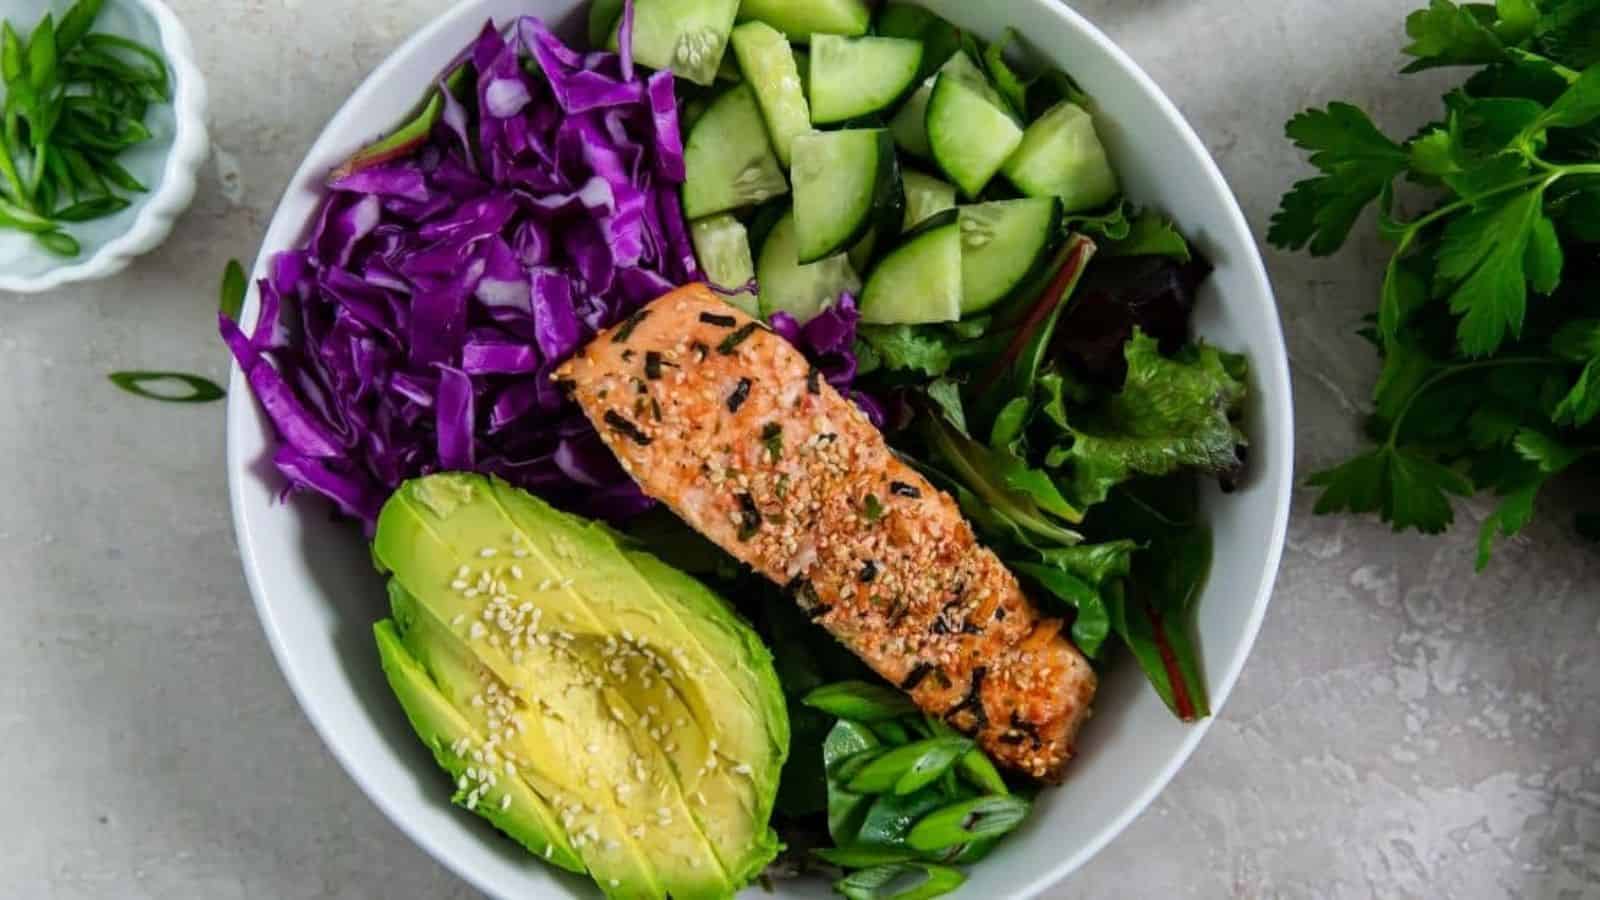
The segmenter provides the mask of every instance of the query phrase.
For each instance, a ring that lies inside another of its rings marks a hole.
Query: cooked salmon
[[[594,340],[556,373],[634,480],[700,532],[786,590],[805,611],[885,678],[909,693],[921,708],[969,734],[997,761],[1040,779],[1059,780],[1097,687],[1093,669],[1061,633],[1062,621],[1040,615],[994,553],[980,545],[954,500],[898,458],[858,408],[826,383],[801,353],[757,321],[722,301],[702,284],[667,293]]]

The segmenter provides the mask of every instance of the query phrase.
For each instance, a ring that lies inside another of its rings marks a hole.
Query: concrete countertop
[[[160,366],[224,377],[226,358],[214,334],[215,282],[227,257],[252,258],[280,191],[311,141],[355,83],[446,0],[171,0],[190,29],[211,85],[215,149],[195,205],[166,246],[114,280],[32,299],[0,294],[0,468],[9,480],[0,514],[0,730],[0,765],[9,794],[0,808],[0,898],[471,897],[473,892],[415,848],[360,794],[306,724],[269,655],[241,577],[225,492],[221,406],[172,407],[131,400],[104,381],[109,370]],[[1395,536],[1374,521],[1311,516],[1312,493],[1298,492],[1276,598],[1249,666],[1210,735],[1158,802],[1053,897],[1600,897],[1600,553],[1579,543],[1557,510],[1500,549],[1489,572],[1472,575],[1475,531],[1487,504],[1465,504],[1449,537]],[[1259,236],[1282,190],[1304,170],[1281,136],[1283,121],[1305,105],[1349,98],[1398,135],[1435,114],[1445,76],[1399,78],[1402,11],[1392,0],[1084,0],[1076,6],[1110,33],[1173,96],[1220,162]],[[1296,380],[1302,474],[1355,449],[1376,360],[1352,330],[1374,303],[1384,249],[1367,228],[1359,241],[1331,261],[1269,252]]]

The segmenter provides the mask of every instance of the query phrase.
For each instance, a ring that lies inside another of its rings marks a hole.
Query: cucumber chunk
[[[884,5],[877,16],[875,32],[883,36],[915,39],[924,43],[924,54],[920,75],[926,77],[936,72],[961,47],[961,33],[954,25],[922,7],[904,3],[892,2]]]
[[[722,293],[726,301],[755,316],[758,308],[755,292],[743,289],[755,278],[755,270],[746,227],[730,214],[724,213],[694,222],[691,226],[691,236],[696,256],[710,283],[726,291],[736,291],[732,294]]]
[[[658,69],[667,69],[697,84],[710,85],[718,73],[740,0],[635,0],[632,45],[633,58],[640,64]]]
[[[741,71],[753,87],[777,158],[785,168],[791,166],[791,149],[794,136],[810,131],[810,116],[795,57],[789,42],[780,32],[763,22],[753,21],[738,26],[732,32],[731,43]]]
[[[905,196],[905,211],[902,230],[909,231],[922,222],[938,213],[956,206],[956,188],[941,180],[914,170],[902,170],[902,178]]]
[[[804,324],[846,292],[860,294],[861,282],[845,254],[839,254],[809,265],[799,264],[793,211],[783,215],[772,228],[761,248],[757,264],[759,310],[766,319],[780,311],[790,314]]]
[[[1064,100],[1048,110],[1028,127],[1019,145],[1002,167],[1006,175],[1025,195],[1036,197],[1055,196],[1061,198],[1065,211],[1070,213],[1102,206],[1116,196],[1119,190],[1117,179],[1094,127],[1092,115],[1082,107]]]
[[[959,211],[962,264],[962,288],[961,311],[963,316],[983,311],[1007,298],[1050,258],[1061,237],[1062,205],[1056,197],[991,202],[962,207]]]
[[[947,74],[981,94],[984,98],[1009,115],[1009,110],[998,92],[989,82],[985,74],[965,52],[957,51],[941,66],[938,75],[928,78],[906,101],[891,120],[890,128],[898,146],[907,153],[926,159],[933,158],[926,131],[926,109],[938,76]]]
[[[807,43],[812,35],[821,33],[854,36],[866,34],[870,27],[871,12],[864,0],[744,0],[739,11],[740,20],[757,20],[762,21],[783,32],[795,43]]]
[[[799,262],[803,264],[820,260],[852,246],[871,228],[883,208],[892,201],[898,187],[898,174],[892,141],[885,129],[862,129],[802,134],[794,140],[794,212]]]
[[[977,196],[1022,142],[1023,131],[1006,111],[951,73],[941,73],[930,96],[925,119],[931,155],[942,171],[969,197]]]
[[[817,34],[812,39],[809,96],[812,122],[819,125],[840,123],[870,115],[890,108],[911,89],[917,77],[922,55],[922,44],[917,41],[897,38],[869,37],[848,38],[835,35]]]
[[[904,153],[923,159],[931,159],[931,149],[928,142],[925,122],[927,106],[936,77],[930,77],[908,98],[891,119],[889,127],[896,144]]]
[[[867,279],[860,305],[863,323],[877,324],[910,324],[959,320],[961,309],[962,271],[960,229],[957,211],[949,210],[927,221],[882,257]]]
[[[753,90],[747,81],[724,90],[695,121],[685,145],[686,179],[683,188],[684,216],[691,220],[737,208],[753,205],[787,192],[788,184],[772,150]]]

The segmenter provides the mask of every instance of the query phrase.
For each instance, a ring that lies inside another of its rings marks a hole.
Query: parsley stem
[[[1568,364],[1564,361],[1553,357],[1535,357],[1526,356],[1483,359],[1447,367],[1431,376],[1412,392],[1393,421],[1384,447],[1390,450],[1395,449],[1401,426],[1418,398],[1440,383],[1453,377],[1467,372],[1489,368],[1520,366],[1563,366]]]

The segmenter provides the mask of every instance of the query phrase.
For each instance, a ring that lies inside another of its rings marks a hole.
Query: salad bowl
[[[1228,494],[1208,486],[1201,510],[1216,539],[1212,569],[1198,604],[1197,632],[1212,710],[1220,710],[1246,660],[1269,601],[1285,534],[1292,477],[1292,415],[1287,360],[1271,290],[1251,233],[1222,175],[1189,125],[1146,74],[1091,24],[1056,0],[1010,0],[985,6],[982,17],[959,0],[928,0],[927,8],[989,39],[1012,27],[1049,63],[1068,69],[1098,104],[1101,135],[1129,196],[1170,216],[1215,267],[1202,289],[1193,325],[1201,338],[1248,356],[1251,362],[1250,398],[1243,425],[1251,440],[1250,473]],[[451,804],[425,748],[418,743],[386,682],[372,640],[371,624],[384,614],[385,591],[357,524],[329,519],[324,503],[301,496],[280,503],[281,482],[271,471],[272,426],[250,395],[244,374],[234,369],[227,424],[230,493],[244,568],[260,619],[280,666],[313,725],[358,785],[413,841],[475,886],[499,898],[582,896],[592,888],[550,869]],[[963,896],[1030,897],[1083,864],[1145,808],[1195,749],[1211,719],[1188,725],[1174,718],[1129,659],[1112,664],[1063,785],[1040,793],[1033,816],[982,865],[972,868]],[[328,173],[402,119],[486,21],[536,15],[558,29],[582,22],[585,4],[571,0],[468,0],[449,9],[390,56],[336,114],[293,177],[266,236],[255,270],[263,278],[274,254],[298,245],[323,197]],[[825,896],[825,880],[783,881],[775,890],[784,896]],[[241,317],[248,326],[260,306],[252,294]]]

